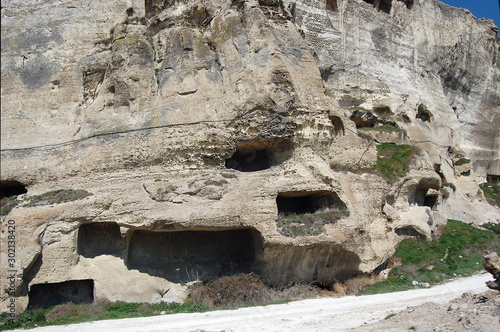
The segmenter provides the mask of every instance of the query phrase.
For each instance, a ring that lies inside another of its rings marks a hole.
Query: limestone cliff
[[[403,237],[416,236],[430,239],[437,227],[452,218],[471,223],[500,222],[499,210],[487,204],[478,185],[489,176],[500,175],[499,154],[500,93],[499,36],[491,20],[476,20],[468,11],[451,7],[435,0],[306,0],[62,1],[2,1],[1,171],[2,203],[1,283],[14,273],[13,288],[0,293],[3,310],[14,294],[19,310],[64,300],[87,301],[97,297],[130,301],[183,301],[189,280],[241,272],[257,272],[271,286],[294,281],[345,279],[382,267]],[[414,155],[404,174],[389,181],[374,171],[382,142],[411,145]],[[15,237],[15,258],[9,263],[9,235]]]

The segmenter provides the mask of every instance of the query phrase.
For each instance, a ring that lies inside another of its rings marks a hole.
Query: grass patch
[[[401,259],[403,265],[392,269],[387,280],[372,286],[360,292],[361,295],[394,292],[414,288],[411,282],[415,280],[422,283],[436,284],[458,276],[469,276],[483,269],[482,265],[483,257],[492,251],[500,252],[500,235],[487,231],[477,229],[467,224],[450,219],[441,236],[438,240],[429,242],[421,239],[407,239],[401,242],[396,251],[394,256]]]
[[[480,183],[480,188],[483,190],[485,197],[489,203],[490,204],[497,207],[500,207],[500,181],[496,181],[492,182],[488,182],[481,184]]]
[[[41,326],[47,324],[45,315],[48,310],[30,310],[17,316],[15,319],[11,319],[11,317],[5,313],[0,313],[0,331],[22,328],[32,328],[36,325]]]
[[[12,320],[6,313],[0,315],[0,331],[19,328],[33,328],[37,326],[62,325],[79,323],[100,320],[142,317],[157,315],[163,312],[165,314],[204,312],[209,309],[203,304],[197,303],[190,299],[183,304],[162,302],[153,304],[145,303],[131,303],[119,301],[112,303],[108,301],[97,301],[92,304],[79,304],[67,303],[55,306],[48,309],[43,309],[31,310],[21,314]]]
[[[325,211],[327,212],[322,212],[310,214],[309,213],[303,214],[291,214],[284,217],[280,217],[277,223],[279,233],[288,237],[307,236],[313,236],[321,234],[325,231],[323,226],[326,224],[332,224],[341,218],[349,215],[349,211]]]
[[[387,320],[397,315],[394,313],[392,313],[390,314],[383,319]]]
[[[83,190],[62,189],[48,192],[40,195],[36,195],[29,198],[26,207],[31,207],[45,205],[58,204],[77,200],[82,199],[93,194]]]
[[[384,178],[390,182],[392,182],[405,175],[408,170],[408,166],[416,151],[416,148],[409,145],[399,145],[385,143],[377,145],[378,157],[374,170],[381,174]]]
[[[0,216],[4,216],[10,213],[10,211],[16,207],[20,202],[21,201],[17,200],[17,196],[13,196],[9,197],[5,197],[0,200]]]
[[[417,150],[415,147],[408,145],[397,145],[389,143],[383,143],[378,145],[377,146],[378,156],[376,165],[373,169],[369,168],[361,168],[355,169],[351,167],[342,165],[336,165],[335,169],[339,171],[350,172],[357,174],[370,173],[380,175],[389,182],[393,183],[406,174],[409,168],[409,164]]]

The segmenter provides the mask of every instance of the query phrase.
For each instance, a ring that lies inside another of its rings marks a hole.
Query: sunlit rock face
[[[1,177],[2,215],[1,265],[8,263],[9,226],[15,226],[16,259],[12,267],[2,266],[2,281],[12,269],[17,310],[52,305],[52,301],[90,302],[97,297],[128,301],[184,301],[190,281],[238,273],[258,273],[268,285],[350,278],[373,271],[391,256],[399,242],[409,236],[431,239],[436,228],[451,218],[471,223],[500,222],[499,210],[487,204],[478,184],[499,173],[500,73],[498,61],[500,42],[496,27],[488,20],[476,20],[469,12],[432,0],[364,0],[140,1],[80,1],[10,1],[2,5]],[[376,145],[385,143],[413,145],[415,152],[403,174],[390,182],[373,170],[380,156]],[[7,309],[9,294],[1,293],[1,309]],[[58,288],[55,300],[46,300]]]

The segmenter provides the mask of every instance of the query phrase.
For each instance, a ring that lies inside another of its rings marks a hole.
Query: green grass
[[[361,295],[383,293],[398,291],[414,288],[411,281],[425,282],[433,285],[458,276],[468,276],[483,270],[482,263],[484,255],[494,251],[500,252],[500,235],[491,231],[483,231],[461,222],[450,219],[441,236],[438,240],[429,242],[421,239],[407,239],[401,242],[393,256],[400,258],[403,265],[392,269],[387,280],[372,286],[360,292]]]
[[[379,175],[389,182],[393,183],[405,175],[408,171],[410,162],[413,158],[417,150],[415,147],[408,145],[397,145],[389,143],[384,143],[377,145],[378,156],[376,165],[373,169],[369,168],[362,168],[354,169],[351,167],[340,165],[336,165],[335,169],[346,172],[351,172],[357,174],[370,173]]]
[[[385,143],[377,145],[378,157],[374,170],[381,174],[387,181],[392,182],[405,175],[408,170],[409,163],[415,154],[416,148],[409,145],[399,145]]]
[[[480,183],[480,188],[482,189],[487,200],[490,204],[495,206],[500,207],[500,181],[495,181],[493,182],[489,182],[481,184]]]
[[[163,302],[154,304],[144,303],[129,303],[120,301],[104,306],[96,304],[78,304],[68,303],[55,306],[48,309],[44,309],[30,310],[21,314],[13,320],[5,314],[0,314],[0,331],[18,328],[32,328],[36,326],[61,325],[72,324],[100,320],[140,317],[145,317],[159,314],[164,311],[167,314],[202,312],[209,310],[204,304],[196,303],[191,300],[187,300],[184,304]]]
[[[385,124],[381,126],[369,127],[363,127],[357,128],[358,130],[365,131],[394,131],[398,132],[403,130],[402,129],[389,124]]]
[[[281,234],[289,237],[306,236],[313,236],[321,234],[325,231],[323,226],[326,224],[332,224],[344,216],[348,216],[349,212],[347,211],[327,211],[313,214],[291,214],[287,216],[279,218],[277,224],[278,230]]]
[[[45,205],[58,204],[77,200],[82,199],[93,194],[83,190],[62,189],[48,192],[40,195],[36,195],[29,198],[26,207],[31,207]]]

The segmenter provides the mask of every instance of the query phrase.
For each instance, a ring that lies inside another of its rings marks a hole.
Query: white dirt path
[[[346,331],[382,320],[391,313],[404,310],[409,306],[415,306],[429,302],[444,304],[458,297],[467,292],[478,294],[488,290],[484,282],[492,279],[490,274],[482,274],[471,277],[459,279],[445,284],[426,289],[419,289],[393,293],[363,296],[351,296],[336,298],[324,298],[299,301],[286,304],[246,308],[234,310],[215,311],[206,313],[182,314],[115,320],[100,321],[62,326],[36,328],[35,332],[90,332],[107,331],[114,332],[157,331],[182,332],[200,329],[208,331],[302,331]]]

